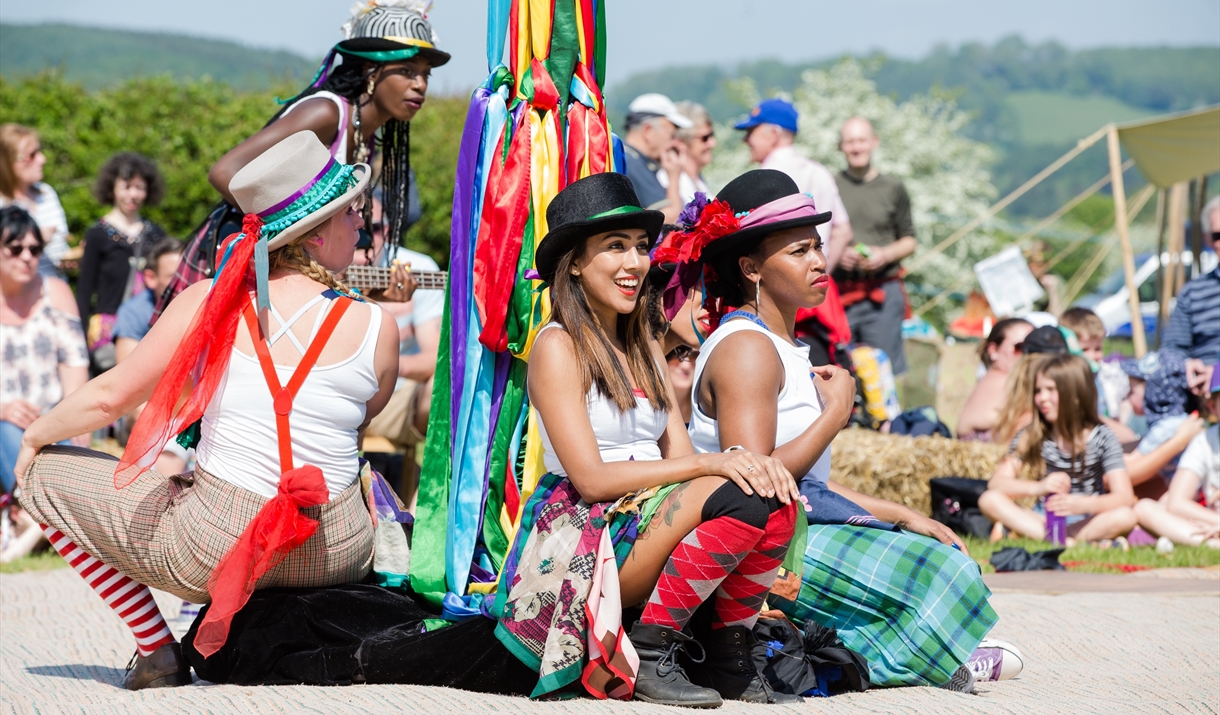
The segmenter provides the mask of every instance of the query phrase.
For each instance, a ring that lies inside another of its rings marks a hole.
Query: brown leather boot
[[[137,652],[128,665],[124,683],[125,688],[133,691],[148,688],[172,687],[192,684],[192,679],[190,666],[182,655],[181,645],[176,641],[159,648],[148,656],[142,656]]]

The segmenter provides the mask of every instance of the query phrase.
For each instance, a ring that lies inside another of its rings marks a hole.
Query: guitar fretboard
[[[363,266],[352,265],[346,270],[344,276],[345,282],[353,288],[363,291],[382,289],[390,287],[393,269],[385,267]],[[419,289],[430,290],[430,289],[445,290],[447,283],[447,271],[411,271],[411,275],[415,280]]]

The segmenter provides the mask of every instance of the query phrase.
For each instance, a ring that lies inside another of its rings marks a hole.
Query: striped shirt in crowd
[[[13,204],[17,205],[29,212],[34,221],[38,225],[46,239],[44,255],[57,266],[69,249],[67,241],[68,227],[65,214],[56,191],[50,186],[42,182],[35,182],[32,187],[36,195],[33,208],[24,200],[17,202],[11,201],[0,195],[0,208]]]
[[[1213,270],[1188,282],[1182,289],[1178,297],[1176,306],[1168,322],[1162,342],[1162,348],[1169,348],[1179,351],[1188,357],[1200,359],[1209,364],[1220,362],[1220,266]]]

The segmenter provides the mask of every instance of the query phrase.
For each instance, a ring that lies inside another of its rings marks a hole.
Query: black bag
[[[1027,571],[1050,570],[1067,570],[1059,561],[1059,557],[1065,551],[1063,547],[1035,552],[1031,553],[1022,547],[1007,547],[992,554],[989,561],[998,573]]]
[[[990,534],[993,523],[978,509],[978,499],[987,488],[987,481],[983,480],[957,477],[946,477],[930,479],[931,518],[947,526],[959,534],[981,538],[987,538]]]
[[[864,692],[870,684],[866,660],[861,655],[847,648],[838,637],[834,628],[826,628],[811,620],[806,621],[804,633],[798,631],[796,625],[785,619],[760,618],[753,629],[758,642],[753,653],[755,664],[775,692],[800,695],[806,693],[819,696],[829,696],[847,692]]]
[[[348,584],[322,588],[276,588],[255,591],[245,606],[233,617],[227,642],[206,660],[194,647],[195,634],[211,606],[204,606],[182,642],[183,654],[200,678],[214,683],[242,685],[346,685],[355,683],[441,686],[494,694],[529,695],[539,676],[504,647],[494,633],[496,621],[480,616],[430,631],[426,622],[440,616],[407,589],[394,589],[366,584]]]

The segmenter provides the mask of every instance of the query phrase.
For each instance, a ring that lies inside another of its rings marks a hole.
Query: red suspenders
[[[325,318],[317,334],[311,342],[286,386],[281,386],[264,337],[251,302],[247,300],[243,313],[261,367],[269,389],[274,398],[274,409],[276,414],[277,434],[281,473],[294,469],[289,421],[289,416],[293,407],[293,400],[331,335],[353,300],[341,296]]]

